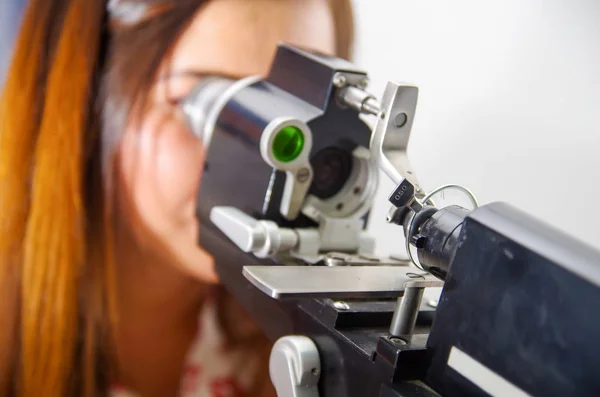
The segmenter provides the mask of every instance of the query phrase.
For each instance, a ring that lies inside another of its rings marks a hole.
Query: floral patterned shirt
[[[217,321],[216,308],[213,301],[209,300],[204,306],[199,317],[198,333],[188,353],[180,385],[179,397],[239,397],[249,389],[259,367],[257,357],[250,356],[246,350],[224,349],[224,338]],[[110,393],[110,397],[144,397],[118,384],[113,384]]]

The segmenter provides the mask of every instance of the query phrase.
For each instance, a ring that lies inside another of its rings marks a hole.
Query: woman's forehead
[[[333,20],[327,0],[214,0],[208,2],[198,13],[175,47],[169,62],[169,70],[173,73],[191,71],[202,73],[216,73],[239,77],[250,75],[263,75],[267,73],[279,41],[332,54],[335,48],[335,41]]]

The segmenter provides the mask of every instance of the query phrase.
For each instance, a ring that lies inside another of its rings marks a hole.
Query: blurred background
[[[470,0],[436,1],[380,0],[376,1],[354,0],[358,25],[355,61],[372,75],[371,91],[380,95],[387,79],[407,82],[419,86],[420,94],[409,150],[412,165],[423,187],[429,191],[442,184],[454,183],[463,184],[473,191],[481,202],[506,201],[595,246],[600,248],[600,215],[598,204],[600,184],[600,2],[596,0],[512,0],[492,1]],[[404,252],[402,232],[384,222],[388,209],[387,196],[395,187],[382,175],[382,188],[369,226],[377,238],[379,253]]]
[[[10,53],[16,33],[20,19],[21,11],[25,0],[0,0],[0,83],[2,83],[8,66]]]
[[[426,191],[447,183],[463,184],[475,192],[482,203],[504,200],[600,248],[600,213],[597,205],[600,189],[600,8],[598,0],[506,0],[500,1],[458,0],[452,1],[354,0],[357,17],[356,62],[371,74],[373,92],[380,95],[387,79],[405,81],[420,87],[420,97],[409,150],[413,167]],[[384,223],[389,206],[386,199],[393,186],[382,174],[382,186],[369,227],[378,239],[378,251],[383,254],[403,252],[401,229]],[[1,0],[0,5],[0,78],[4,74],[23,0]],[[458,195],[446,194],[446,201],[464,200]]]

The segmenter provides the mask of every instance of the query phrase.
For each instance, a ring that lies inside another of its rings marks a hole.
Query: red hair
[[[159,66],[176,40],[203,2],[199,0],[121,0],[154,10],[135,23],[109,23],[106,0],[31,0],[26,10],[0,101],[0,261],[0,397],[17,396],[37,397],[105,395],[110,370],[117,370],[113,355],[112,335],[116,320],[114,265],[111,255],[112,217],[106,179],[111,174],[111,154],[133,103],[148,92]],[[352,16],[348,0],[331,0],[335,20],[339,55],[349,57],[352,38]],[[126,116],[116,118],[115,108]]]

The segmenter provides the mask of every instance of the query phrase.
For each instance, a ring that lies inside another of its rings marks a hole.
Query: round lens
[[[304,136],[301,130],[294,126],[288,126],[283,128],[278,132],[273,141],[272,147],[273,155],[277,160],[285,163],[293,161],[299,156],[303,149],[304,145]]]
[[[311,193],[320,198],[325,199],[333,196],[342,189],[349,177],[352,169],[352,155],[343,149],[336,147],[329,147],[319,151],[312,159],[311,162],[314,172],[314,177],[311,188]]]

